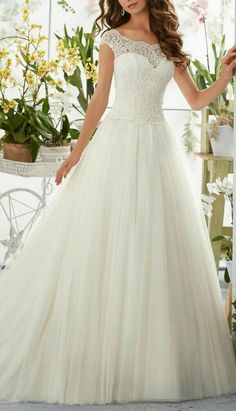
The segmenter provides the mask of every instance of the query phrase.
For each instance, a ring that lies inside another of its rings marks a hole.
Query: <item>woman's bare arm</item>
[[[203,90],[199,90],[195,84],[190,73],[188,69],[183,70],[183,69],[179,67],[175,67],[174,78],[178,86],[182,92],[192,109],[196,110],[200,110],[205,107],[215,99],[224,90],[235,73],[236,63],[236,43],[232,48],[231,47],[221,60],[222,68],[222,72],[220,78],[214,82],[214,83]]]
[[[111,48],[106,44],[102,44],[99,49],[98,76],[98,80],[96,88],[87,108],[83,125],[77,142],[73,150],[66,160],[61,165],[57,171],[55,179],[56,184],[61,183],[62,177],[66,177],[71,168],[78,162],[86,145],[93,134],[106,108],[108,103],[111,84],[114,66],[114,54]]]

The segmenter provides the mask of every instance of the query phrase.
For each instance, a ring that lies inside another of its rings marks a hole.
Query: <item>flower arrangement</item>
[[[189,6],[189,8],[194,14],[199,24],[203,24],[206,50],[207,67],[197,59],[191,62],[195,67],[195,74],[193,71],[190,64],[189,68],[194,81],[200,90],[202,90],[206,88],[219,78],[221,73],[221,59],[224,55],[226,51],[225,48],[225,35],[221,36],[219,44],[219,51],[217,51],[217,46],[216,41],[211,41],[211,46],[214,58],[213,65],[215,69],[211,70],[209,55],[209,50],[207,29],[208,9],[208,0],[198,0],[192,2]],[[209,109],[211,114],[215,115],[219,115],[223,112],[233,112],[233,106],[232,101],[234,99],[229,96],[233,95],[234,84],[233,80],[232,78],[228,86],[215,100],[215,101],[209,104]]]
[[[206,68],[206,66],[197,59],[191,62],[196,68],[195,73],[191,66],[189,66],[189,70],[193,79],[199,90],[205,89],[209,86],[220,77],[221,73],[221,59],[224,55],[226,51],[225,48],[225,35],[223,35],[221,40],[220,47],[218,51],[216,45],[213,41],[211,45],[213,51],[214,59],[214,69]],[[234,83],[232,78],[228,85],[216,99],[211,103],[208,106],[210,114],[217,116],[219,116],[223,113],[233,113],[233,102],[231,96],[233,96],[234,90]]]
[[[213,120],[210,120],[210,121],[207,126],[207,132],[210,138],[217,139],[217,138],[219,134],[219,126],[226,125],[227,125],[233,128],[234,126],[234,118],[232,114],[230,113],[223,113]]]
[[[207,183],[207,187],[210,194],[209,196],[202,194],[202,202],[204,214],[211,218],[213,209],[212,204],[216,198],[213,194],[219,195],[223,194],[225,199],[230,202],[231,207],[232,225],[233,223],[233,183],[226,177],[222,180],[218,178],[212,183]],[[224,281],[227,283],[231,283],[231,276],[229,270],[232,271],[231,266],[233,258],[233,240],[231,236],[227,235],[218,235],[212,238],[212,242],[224,241],[223,249],[224,251],[224,260],[226,263],[226,267],[224,273]],[[234,311],[232,315],[232,331],[235,336],[236,334],[236,300],[231,303],[234,307]]]
[[[189,24],[197,30],[198,28],[203,27],[204,33],[206,52],[206,64],[198,60],[199,59],[192,60],[189,66],[189,70],[194,81],[199,90],[205,89],[220,77],[221,73],[221,59],[225,53],[225,36],[221,35],[222,21],[221,16],[215,15],[213,10],[210,9],[210,3],[206,0],[198,0],[190,2],[183,0],[178,0],[177,4],[179,8],[184,10],[184,20],[186,25]],[[225,89],[213,102],[208,105],[209,114],[215,116],[218,121],[218,117],[228,113],[232,115],[234,110],[233,105],[234,85],[233,78]],[[185,129],[183,135],[184,145],[187,152],[194,151],[194,147],[196,139],[193,133],[192,114],[191,114],[185,125]],[[209,53],[209,37],[211,40],[211,47],[213,55],[212,68],[211,67]],[[230,9],[225,9],[225,13],[230,14]]]
[[[70,88],[70,93],[67,85],[66,76],[72,75],[80,61],[79,51],[77,47],[71,47],[68,52],[63,55],[59,44],[57,58],[49,61],[46,56],[46,49],[44,45],[47,38],[42,32],[42,25],[31,23],[30,18],[30,0],[24,0],[24,5],[22,11],[22,25],[16,29],[16,35],[2,38],[11,40],[10,51],[5,48],[0,48],[0,127],[4,132],[2,143],[29,144],[33,161],[35,161],[40,145],[62,145],[69,142],[72,136],[79,131],[71,127],[72,122],[69,121],[68,114],[72,106],[71,95],[75,100],[79,90],[75,88],[72,94],[72,84]],[[60,107],[56,118],[54,106]]]
[[[212,183],[207,183],[207,188],[210,195],[210,196],[205,195],[207,194],[202,194],[201,199],[202,197],[202,202],[204,214],[208,216],[209,217],[211,217],[213,208],[212,205],[216,198],[216,197],[212,195],[214,194],[218,195],[223,194],[225,199],[230,202],[231,207],[232,225],[233,223],[233,184],[228,177],[224,177],[223,182],[219,177]]]
[[[204,214],[211,218],[213,210],[212,204],[217,198],[212,194],[216,194],[218,196],[222,194],[226,200],[230,202],[231,210],[231,216],[232,220],[231,224],[233,224],[233,185],[232,180],[231,182],[227,176],[222,181],[219,177],[212,183],[207,183],[207,188],[210,194],[209,196],[202,194],[202,202]],[[216,237],[212,238],[212,241],[220,241],[224,240],[225,244],[224,250],[225,252],[225,261],[232,261],[233,246],[232,239],[230,236],[217,235]],[[225,281],[230,283],[229,274],[226,267],[225,274]]]
[[[71,72],[65,69],[65,80],[78,89],[78,104],[74,104],[73,106],[82,116],[84,118],[89,102],[94,92],[98,78],[98,61],[94,54],[94,52],[99,50],[94,44],[96,26],[94,24],[90,33],[85,33],[82,26],[72,30],[73,34],[69,36],[66,26],[64,26],[64,35],[62,36],[56,35],[58,42],[57,49],[59,58],[67,59],[72,54],[73,58],[73,50],[77,48],[80,58],[74,70],[74,64]]]

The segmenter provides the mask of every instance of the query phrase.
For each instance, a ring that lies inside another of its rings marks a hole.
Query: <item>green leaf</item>
[[[193,63],[198,70],[198,71],[204,78],[208,83],[209,85],[213,83],[213,81],[211,75],[208,71],[207,69],[199,60],[195,59],[193,62]]]
[[[38,152],[40,145],[36,139],[33,137],[35,136],[31,136],[31,151],[32,161],[35,162]]]
[[[78,138],[80,133],[79,130],[72,128],[70,128],[69,133],[71,135],[72,139],[76,139]]]
[[[20,53],[24,61],[28,64],[28,59],[26,54],[20,49]]]
[[[68,117],[65,114],[63,117],[61,132],[61,134],[65,139],[68,135],[70,126],[69,123]]]
[[[220,48],[220,51],[219,58],[222,58],[224,56],[225,52],[225,37],[226,39],[225,33],[222,37]]]
[[[44,100],[42,108],[43,113],[48,114],[50,108],[49,101],[48,97],[47,96]]]
[[[81,76],[81,71],[79,67],[77,66],[74,72],[71,76],[68,76],[68,81],[69,79],[70,84],[76,87],[81,91],[82,90],[83,92]]]
[[[28,136],[27,138],[25,134],[25,129],[23,128],[21,129],[16,132],[14,132],[12,133],[15,141],[17,143],[24,143],[28,140]]]
[[[80,93],[78,97],[77,98],[78,101],[84,112],[86,112],[88,104],[87,100],[86,99],[83,94],[84,93]]]
[[[5,131],[11,131],[11,128],[8,121],[6,120],[1,121],[0,119],[0,129],[4,130]]]
[[[224,276],[224,280],[226,283],[230,283],[231,281],[227,267],[225,269]]]
[[[215,60],[217,60],[217,57],[216,46],[214,42],[212,42],[212,48]]]
[[[212,241],[218,241],[226,239],[226,237],[221,235],[219,235],[217,236],[213,238],[212,237]]]
[[[43,98],[41,98],[35,105],[37,106],[43,103],[45,99]]]
[[[202,90],[206,89],[207,87],[204,77],[199,73],[197,73],[197,84],[199,89]]]
[[[25,122],[25,116],[22,114],[17,112],[12,119],[12,126],[15,131],[19,130]]]
[[[52,134],[54,135],[58,133],[54,126],[52,119],[46,114],[40,111],[36,111],[37,119],[40,122],[43,129],[50,134]]]

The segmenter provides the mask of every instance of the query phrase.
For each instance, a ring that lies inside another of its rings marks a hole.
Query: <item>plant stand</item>
[[[207,183],[212,183],[219,177],[222,179],[230,173],[233,173],[233,157],[227,156],[215,156],[213,155],[209,137],[206,131],[209,118],[209,109],[205,107],[202,111],[201,136],[201,151],[194,153],[203,160],[202,173],[202,194],[210,195],[207,189]],[[206,221],[209,233],[210,240],[217,235],[232,235],[232,227],[223,227],[224,209],[224,196],[217,196],[217,197],[213,204],[213,214],[211,218],[206,217]],[[221,241],[212,243],[213,252],[215,257],[216,267],[218,271],[221,255]]]
[[[201,152],[194,153],[203,160],[202,171],[202,194],[210,195],[207,189],[207,183],[213,183],[219,176],[221,180],[234,171],[233,162],[233,157],[227,156],[213,156],[210,140],[206,131],[209,118],[209,109],[205,107],[202,111],[201,138]],[[206,221],[208,229],[210,240],[217,235],[232,235],[232,227],[223,227],[224,209],[225,201],[223,195],[221,196],[216,196],[216,199],[213,203],[213,211],[211,219],[206,216]],[[229,283],[224,309],[230,331],[232,326],[232,297],[233,287],[236,287],[235,280]],[[218,273],[219,266],[219,262],[221,258],[221,241],[211,243],[215,259],[216,267]]]
[[[0,270],[9,266],[10,262],[17,250],[21,248],[25,240],[37,219],[46,205],[46,199],[53,189],[51,179],[55,174],[60,164],[59,162],[50,162],[46,163],[40,160],[33,163],[20,162],[4,159],[2,155],[0,155],[0,173],[10,174],[27,178],[28,177],[37,177],[42,179],[41,184],[41,191],[37,192],[31,189],[27,188],[14,187],[1,194],[0,192],[0,204],[1,218],[3,217],[9,226],[9,234],[8,238],[1,238],[2,236],[0,231],[0,246],[2,246],[6,249],[3,261],[0,262]],[[24,200],[21,199],[24,194]]]
[[[207,183],[211,183],[215,181],[219,177],[222,179],[228,175],[229,173],[233,173],[233,157],[212,156],[214,154],[198,153],[194,153],[203,159],[202,187],[202,193],[210,195],[207,189]],[[223,227],[224,209],[225,201],[223,195],[221,196],[217,196],[213,204],[213,213],[211,218],[206,217],[207,224],[210,240],[217,235],[232,235],[232,227]],[[219,267],[219,262],[221,258],[221,242],[212,242],[213,253],[214,253],[217,271]]]

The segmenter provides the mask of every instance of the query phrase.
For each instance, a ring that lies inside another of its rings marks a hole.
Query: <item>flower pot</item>
[[[78,140],[79,139],[71,139],[71,143],[70,141],[71,145],[71,151],[72,151],[76,144]]]
[[[229,260],[226,260],[225,262],[229,275],[229,276],[232,282],[233,272],[233,266],[232,268],[233,262]]]
[[[216,156],[233,156],[234,146],[234,140],[233,136],[234,134],[234,130],[230,125],[226,124],[224,125],[220,125],[219,128],[219,133],[216,139],[212,138],[210,138],[211,143],[212,147],[213,153]]]
[[[3,157],[10,160],[22,162],[32,162],[31,147],[31,145],[27,143],[28,144],[16,143],[9,143],[3,142]]]
[[[38,153],[38,158],[45,162],[60,162],[67,158],[70,153],[70,150],[71,144],[65,144],[67,145],[59,146],[53,146],[49,147],[45,146],[40,146]]]

